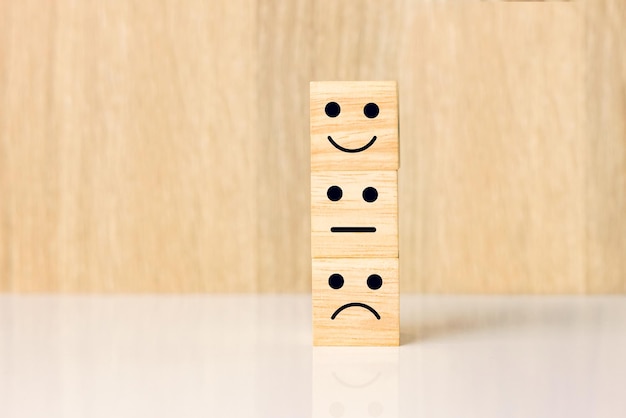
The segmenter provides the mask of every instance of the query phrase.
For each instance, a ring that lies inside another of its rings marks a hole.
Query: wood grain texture
[[[255,67],[240,63],[253,61],[256,17],[250,1],[223,2],[215,6],[196,1],[181,8],[171,1],[85,3],[36,1],[32,2],[5,2],[3,33],[3,93],[1,99],[3,170],[2,210],[5,226],[2,239],[9,251],[2,269],[7,278],[4,289],[20,291],[207,291],[253,289],[256,266],[256,200],[248,198],[256,179],[255,141],[250,141],[254,127]],[[224,89],[224,79],[237,80],[238,89]]]
[[[400,179],[402,272],[409,277],[419,277],[418,288],[424,291],[447,292],[451,288],[461,292],[477,293],[489,288],[491,292],[584,292],[584,181],[581,50],[582,33],[580,11],[575,4],[509,4],[467,3],[453,7],[440,4],[412,17],[410,26],[415,44],[404,59],[414,64],[416,71],[403,73],[399,82],[409,93],[408,101],[401,105],[401,132],[402,142]]]
[[[585,71],[587,128],[585,153],[587,160],[586,193],[587,291],[591,293],[626,293],[626,32],[624,24],[626,20],[626,3],[620,0],[602,0],[586,3],[586,44]]]
[[[334,258],[332,259],[312,259],[313,345],[380,346],[399,346],[399,266],[398,259],[390,258]],[[379,289],[368,288],[367,279],[372,273],[382,277],[383,283]],[[345,281],[342,287],[334,289],[329,286],[329,277],[334,274],[340,274]],[[369,307],[374,311],[362,306],[344,306],[357,302]]]
[[[258,163],[256,190],[249,190],[249,198],[257,200],[257,236],[255,242],[258,255],[258,267],[255,276],[248,279],[257,283],[259,291],[298,292],[308,292],[310,288],[310,258],[309,174],[308,94],[311,66],[310,42],[313,32],[311,14],[312,2],[301,0],[289,1],[269,0],[257,2],[257,41],[258,89],[256,107],[259,113],[258,124],[249,140],[258,143],[256,158]],[[250,65],[248,61],[241,61],[242,66]]]
[[[398,109],[397,86],[396,81],[381,81],[321,82],[317,81],[310,84],[310,98],[311,171],[337,170],[397,170],[399,165],[398,138]],[[326,106],[330,103],[335,103],[340,113],[330,118],[326,112]],[[365,115],[365,108],[368,104],[375,105],[378,111],[377,115],[371,118]]]
[[[511,293],[626,292],[626,165],[624,4],[619,0],[564,2],[509,2],[309,1],[246,0],[178,3],[170,0],[91,2],[0,1],[0,290],[9,291],[306,291],[310,288],[309,87],[310,80],[398,80],[401,143],[399,181],[402,291]]]
[[[398,257],[398,216],[397,171],[321,171],[311,173],[311,254],[313,258],[382,257]],[[374,227],[376,232],[350,233],[335,233],[330,230],[334,227]],[[331,201],[327,195],[328,189],[333,186],[340,187],[343,195],[339,201]],[[367,187],[372,187],[378,191],[378,198],[372,202],[364,201],[363,192]]]

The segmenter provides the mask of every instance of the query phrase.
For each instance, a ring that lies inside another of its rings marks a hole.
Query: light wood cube
[[[311,176],[311,241],[312,257],[317,258],[358,257],[398,257],[398,220],[397,171],[332,172],[313,172]]]
[[[398,258],[347,258],[345,259],[313,259],[312,264],[313,333],[314,345],[381,346],[399,346],[399,291]]]
[[[333,82],[311,82],[310,89],[311,171],[330,170],[397,170],[399,165],[398,136],[398,111],[397,86],[395,81],[361,81]]]

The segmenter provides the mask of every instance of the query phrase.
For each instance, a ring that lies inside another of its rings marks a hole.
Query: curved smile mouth
[[[372,146],[377,139],[377,136],[373,136],[371,140],[365,145],[362,147],[354,149],[346,148],[340,145],[332,139],[332,138],[329,134],[328,139],[329,141],[333,146],[341,151],[349,153],[357,153],[365,150]]]
[[[333,377],[342,385],[349,388],[356,388],[354,389],[364,388],[370,385],[376,381],[381,375],[381,374],[380,370],[375,376],[368,381],[361,383],[357,384],[349,383],[340,378],[335,372],[332,373]]]
[[[369,310],[379,321],[381,317],[375,309],[368,305],[363,303],[358,303],[354,302],[356,303],[348,303],[344,305],[343,305],[336,310],[331,317],[331,320],[334,320],[340,312],[348,308],[353,307],[361,307]]]

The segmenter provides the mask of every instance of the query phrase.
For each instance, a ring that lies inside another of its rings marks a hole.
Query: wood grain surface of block
[[[399,346],[399,270],[397,258],[381,258],[347,259],[313,259],[312,266],[313,332],[314,345],[379,346]]]
[[[310,82],[311,171],[328,170],[397,170],[399,165],[398,136],[398,109],[397,86],[395,81],[334,81],[330,82]]]
[[[398,216],[397,171],[373,171],[351,172],[329,171],[327,172],[313,172],[311,178],[311,253],[314,258],[370,257],[398,257]],[[352,232],[344,228],[358,228],[360,232]],[[365,201],[373,198],[377,198],[371,202]]]

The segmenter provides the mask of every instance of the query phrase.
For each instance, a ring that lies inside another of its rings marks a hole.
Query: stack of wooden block
[[[314,345],[399,345],[399,262],[398,239],[398,191],[397,172],[399,165],[397,86],[395,82],[384,81],[356,82],[310,82],[311,179],[311,226],[313,325]]]

